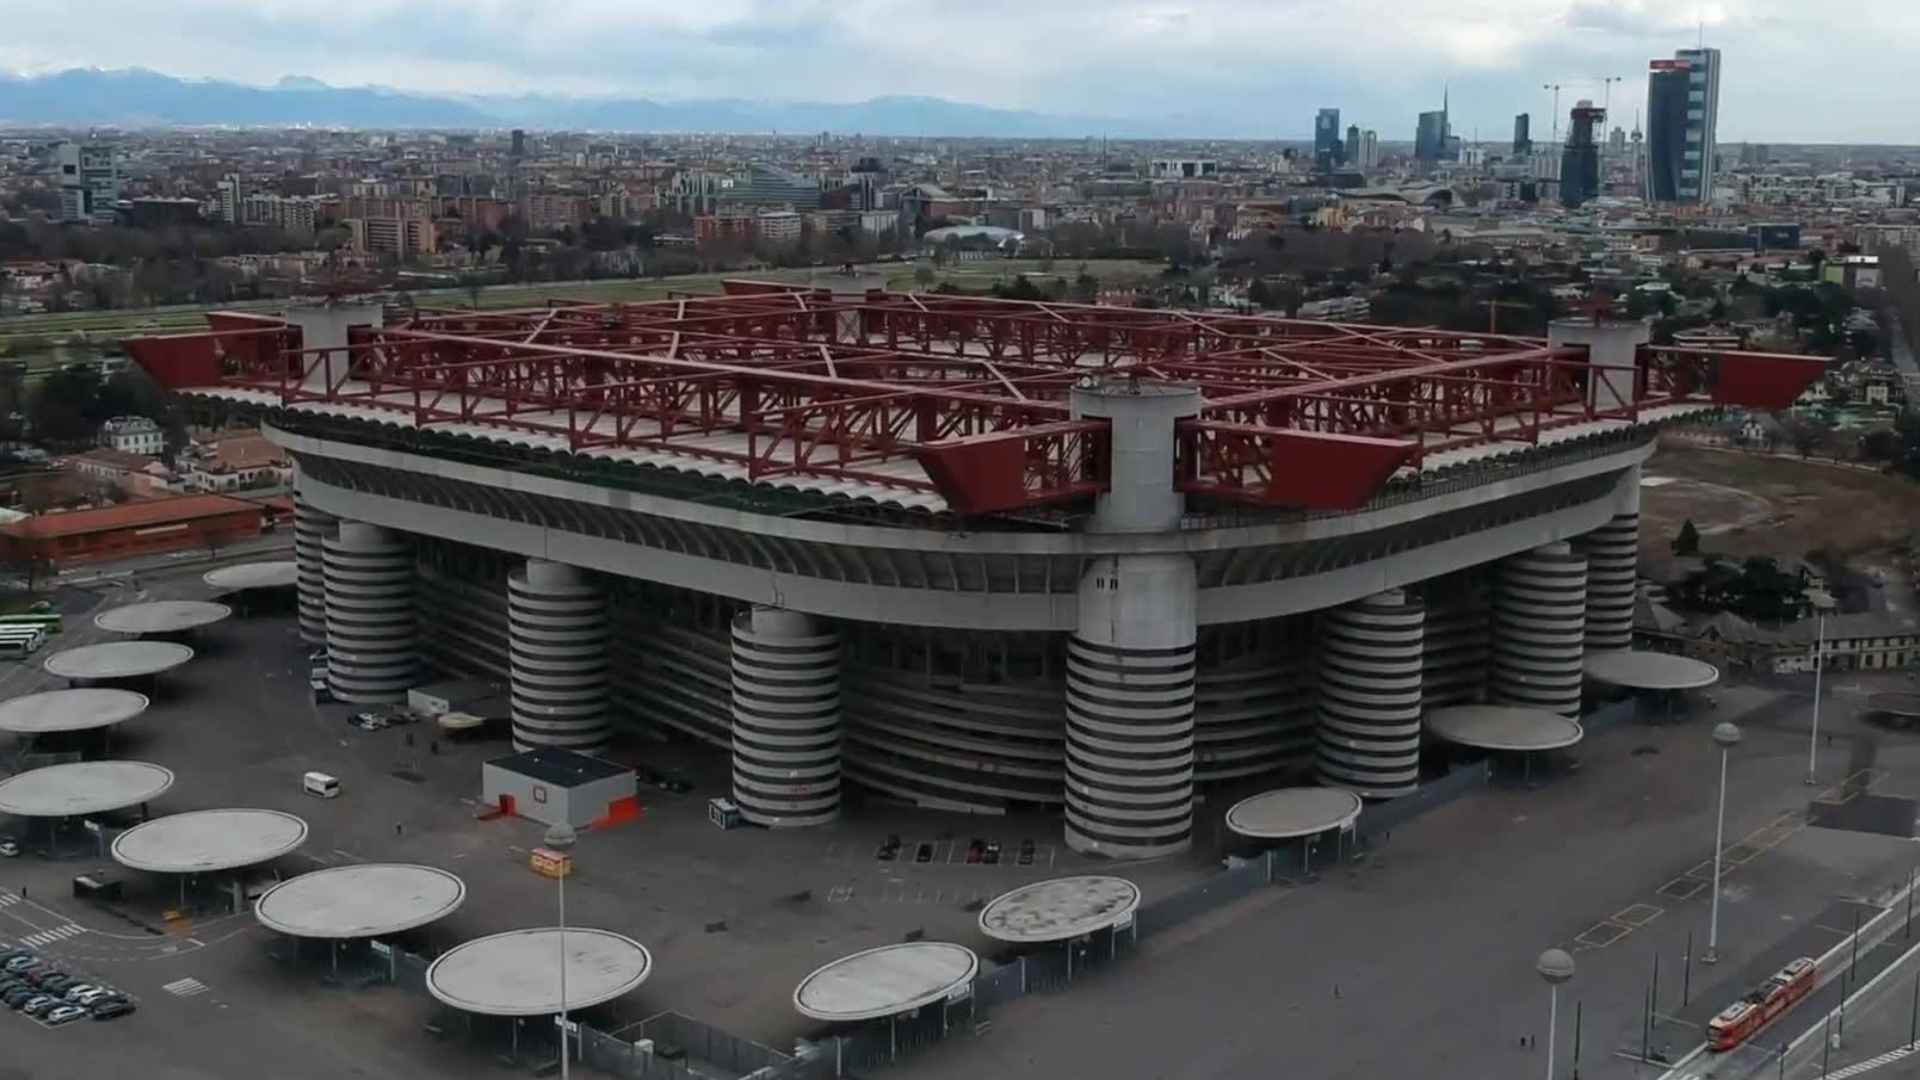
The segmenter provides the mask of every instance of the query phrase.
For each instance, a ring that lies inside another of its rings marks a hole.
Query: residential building
[[[68,140],[57,143],[54,148],[54,160],[61,202],[61,219],[66,222],[111,221],[115,204],[119,198],[118,147],[115,143],[90,141],[82,143]]]
[[[356,218],[341,223],[349,229],[352,250],[362,253],[408,256],[430,254],[438,250],[438,230],[435,221],[424,219],[398,218]]]
[[[1148,176],[1153,179],[1204,179],[1217,177],[1219,171],[1219,161],[1208,159],[1156,159],[1149,163]]]
[[[224,176],[217,188],[218,219],[231,224],[239,224],[241,220],[242,208],[245,196],[242,179],[238,174],[230,173]]]
[[[155,456],[162,454],[164,449],[164,434],[159,425],[149,418],[141,416],[123,416],[110,419],[102,423],[98,437],[99,445],[122,453]]]
[[[290,483],[292,479],[291,461],[284,450],[268,441],[256,428],[219,433],[214,439],[198,443],[183,457],[185,485],[189,490],[219,492],[274,486]]]
[[[801,237],[802,219],[798,212],[790,210],[762,211],[756,215],[754,222],[755,236],[760,243],[772,247],[798,243]]]

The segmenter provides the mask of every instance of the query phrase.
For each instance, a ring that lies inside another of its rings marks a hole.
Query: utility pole
[[[1498,334],[1497,323],[1497,310],[1502,307],[1521,309],[1529,309],[1531,305],[1524,303],[1512,301],[1503,301],[1495,299],[1491,299],[1481,302],[1481,306],[1486,306],[1489,310],[1489,334]]]

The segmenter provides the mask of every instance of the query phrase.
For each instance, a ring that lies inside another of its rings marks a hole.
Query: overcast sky
[[[1724,52],[1721,140],[1920,143],[1920,82],[1905,61],[1920,51],[1920,2],[1905,0],[1379,0],[677,0],[89,0],[5,0],[0,21],[0,68],[32,74],[71,67],[146,67],[172,74],[266,84],[293,73],[341,85],[375,84],[438,92],[853,100],[888,94],[917,94],[1046,112],[1100,116],[1232,115],[1254,136],[1302,137],[1323,104],[1389,139],[1411,139],[1417,110],[1439,106],[1443,83],[1451,83],[1454,128],[1463,137],[1507,138],[1514,112],[1534,112],[1536,137],[1546,137],[1552,94],[1541,86],[1561,82],[1563,115],[1577,97],[1604,98],[1603,76],[1624,76],[1611,93],[1614,119],[1630,127],[1644,96],[1645,61],[1705,38]]]

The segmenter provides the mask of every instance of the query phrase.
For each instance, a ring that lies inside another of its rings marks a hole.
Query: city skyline
[[[1632,125],[1624,103],[1645,101],[1646,62],[1704,41],[1729,56],[1720,141],[1902,143],[1920,96],[1896,66],[1901,48],[1920,45],[1920,14],[1885,0],[1870,0],[1849,27],[1831,27],[1814,11],[1779,0],[1737,0],[1695,5],[1550,0],[1402,5],[1391,22],[1368,25],[1364,47],[1351,21],[1293,7],[1193,0],[1183,5],[1096,5],[1069,0],[1036,11],[992,1],[964,25],[910,18],[886,0],[852,10],[739,0],[687,9],[571,0],[526,13],[507,5],[453,5],[345,0],[324,10],[193,0],[179,10],[107,1],[94,18],[73,21],[49,0],[21,0],[0,50],[0,71],[39,74],[79,67],[153,69],[184,78],[271,85],[288,76],[441,95],[621,97],[851,102],[905,94],[1076,118],[1111,129],[1191,130],[1196,136],[1307,139],[1315,107],[1339,107],[1344,119],[1399,142],[1412,138],[1415,115],[1450,85],[1452,129],[1464,139],[1498,140],[1519,111],[1543,116],[1552,105],[1541,85],[1560,82],[1572,97],[1605,98],[1604,77],[1624,77],[1612,90],[1614,122]],[[1764,77],[1786,69],[1806,74],[1796,80]]]

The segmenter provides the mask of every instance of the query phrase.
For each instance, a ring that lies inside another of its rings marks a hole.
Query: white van
[[[338,779],[328,774],[310,770],[303,775],[303,787],[306,793],[321,798],[334,798],[340,794],[340,785]]]

